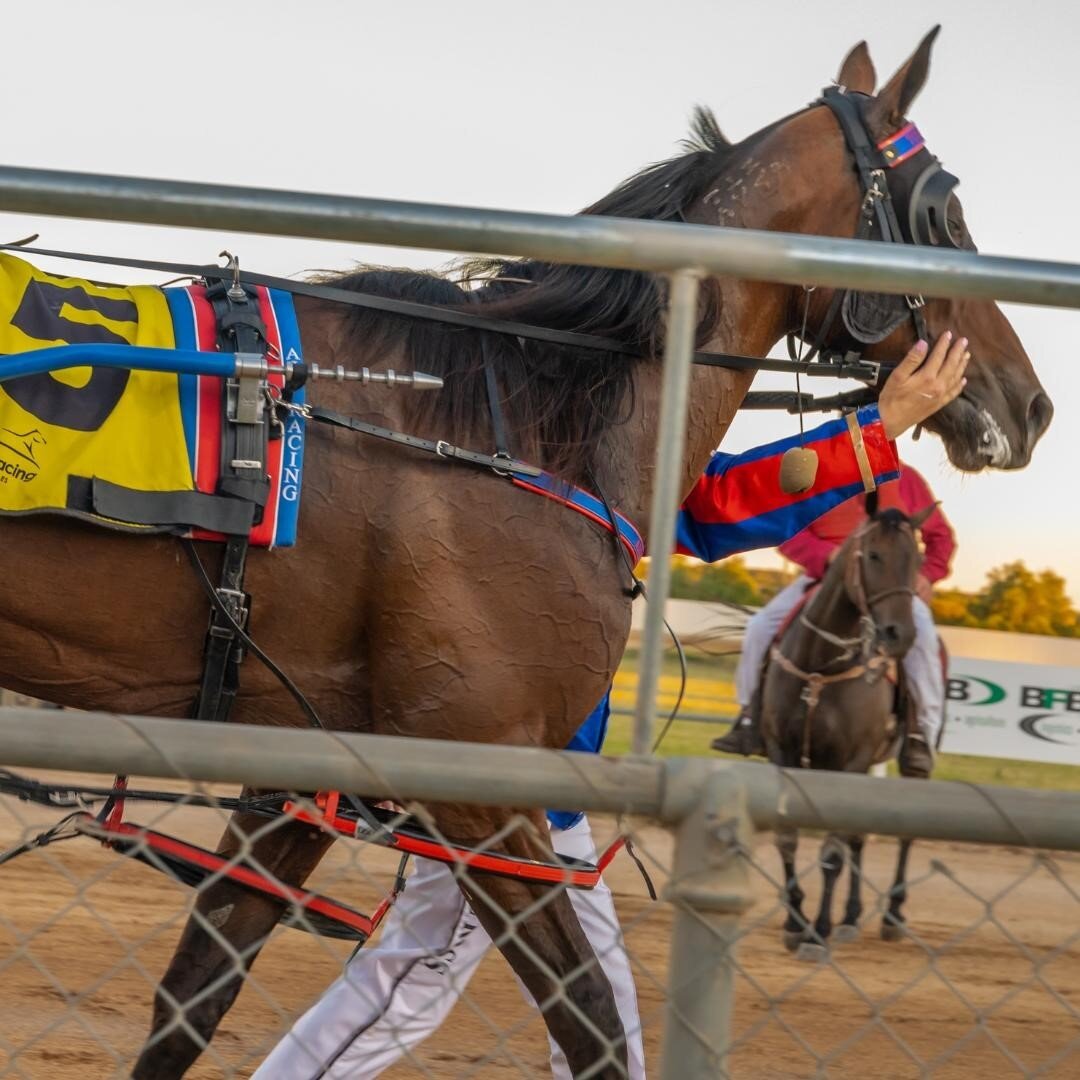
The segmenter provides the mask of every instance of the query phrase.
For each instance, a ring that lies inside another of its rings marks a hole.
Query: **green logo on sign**
[[[949,678],[945,695],[949,701],[962,702],[968,705],[992,705],[1002,701],[1007,697],[1005,688],[988,680],[973,676],[959,676]],[[987,696],[980,698],[976,696],[983,693]]]

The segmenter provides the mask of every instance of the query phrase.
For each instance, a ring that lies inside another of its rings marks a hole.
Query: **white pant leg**
[[[255,1073],[252,1080],[365,1080],[378,1075],[438,1028],[457,1000],[491,942],[468,907],[446,864],[418,858],[405,890],[386,919],[378,945],[360,950],[329,989],[297,1022]]]
[[[626,1037],[626,1054],[629,1080],[645,1080],[645,1071],[642,1032],[632,968],[624,946],[622,934],[611,893],[603,879],[592,890],[569,890],[571,901],[586,936],[611,984],[617,1009]],[[583,818],[581,822],[566,831],[552,830],[553,845],[557,853],[595,863],[597,856],[588,821]],[[561,1048],[550,1038],[552,1075],[558,1080],[572,1080],[572,1074]]]
[[[406,889],[387,918],[378,945],[359,951],[342,975],[296,1023],[254,1074],[252,1080],[368,1080],[392,1065],[442,1025],[492,942],[468,906],[446,865],[419,857]],[[610,894],[602,881],[594,891],[570,893],[580,921],[612,984],[627,1039],[632,1078],[644,1078],[642,1042],[635,990]],[[551,830],[555,851],[591,860],[595,855],[587,820],[568,830]],[[560,1079],[571,1075],[560,1052],[553,1046],[552,1068]],[[597,900],[583,904],[579,897],[595,895]]]
[[[740,706],[745,709],[749,706],[755,692],[766,652],[788,615],[796,605],[812,579],[802,575],[782,590],[750,619],[745,629],[742,649],[736,672],[736,692]]]
[[[944,704],[944,677],[940,657],[939,640],[930,609],[919,597],[913,599],[913,615],[916,632],[915,642],[904,658],[904,669],[915,700],[917,716],[923,732],[931,748],[935,746],[938,733],[942,723]]]

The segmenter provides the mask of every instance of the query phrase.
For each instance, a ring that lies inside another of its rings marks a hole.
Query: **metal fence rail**
[[[459,801],[476,805],[562,808],[648,816],[670,824],[681,821],[700,805],[716,777],[743,790],[750,822],[758,830],[792,827],[1080,851],[1080,793],[897,779],[776,768],[765,764],[711,761],[699,758],[610,758],[564,751],[459,743],[449,756],[444,741],[98,714],[11,708],[0,710],[0,762],[13,767],[132,773],[152,777],[249,784],[265,788],[301,791],[333,789],[390,798]]]
[[[1080,307],[1080,268],[1072,264],[813,236],[585,215],[567,216],[110,175],[0,166],[0,210],[384,245],[541,258],[553,261],[670,273],[685,269],[757,280],[857,288],[890,292],[991,299],[1053,306]]]

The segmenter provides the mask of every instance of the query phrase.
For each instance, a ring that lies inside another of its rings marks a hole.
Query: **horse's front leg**
[[[797,958],[810,962],[822,960],[827,956],[833,926],[832,915],[833,896],[838,878],[843,868],[845,847],[844,842],[837,834],[829,833],[822,846],[820,860],[823,882],[819,913],[812,929],[808,932],[798,950]]]
[[[243,978],[285,910],[283,904],[224,878],[201,890],[172,959],[155,995],[151,1032],[132,1072],[133,1080],[171,1080],[182,1076],[207,1046],[225,1012],[230,1008],[242,985]],[[334,840],[319,829],[293,822],[281,822],[268,832],[266,817],[234,814],[216,850],[230,859],[245,851],[245,837],[251,835],[249,858],[279,881],[296,886],[302,885]]]
[[[784,890],[783,897],[787,915],[782,930],[784,946],[790,951],[795,951],[804,940],[809,925],[801,907],[806,896],[799,883],[796,866],[796,858],[798,843],[798,830],[793,828],[782,828],[775,831],[775,842],[781,857],[784,877]]]
[[[905,919],[901,909],[907,897],[906,876],[908,858],[913,841],[909,837],[900,841],[897,865],[894,881],[889,893],[889,906],[882,923],[881,936],[883,940],[892,942],[901,940],[905,935]]]
[[[842,922],[836,929],[833,936],[837,943],[856,941],[859,936],[859,921],[863,912],[862,891],[862,859],[865,842],[865,835],[847,837],[847,845],[850,857],[849,864],[849,893]]]

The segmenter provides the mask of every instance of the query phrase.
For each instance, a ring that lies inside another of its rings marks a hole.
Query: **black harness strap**
[[[224,384],[222,451],[217,495],[233,498],[251,508],[248,526],[228,536],[216,593],[217,603],[212,605],[204,652],[202,679],[193,717],[222,722],[227,720],[239,689],[239,671],[245,655],[244,637],[236,631],[247,629],[252,599],[243,587],[251,524],[260,520],[269,495],[269,479],[266,474],[267,428],[261,401],[256,409],[261,421],[243,415],[243,395],[249,392],[242,380],[228,380]],[[267,347],[266,328],[259,313],[255,293],[243,288],[235,278],[230,282],[219,279],[208,284],[207,295],[217,318],[219,345],[225,351],[264,355]]]
[[[304,408],[303,414],[311,420],[367,435],[402,446],[427,452],[449,461],[458,461],[491,470],[501,475],[511,472],[534,476],[542,475],[543,470],[537,467],[502,454],[489,455],[463,449],[442,440],[430,440],[384,428],[357,419],[351,416],[316,406]]]
[[[300,295],[387,313],[583,349],[595,350],[640,358],[640,350],[600,336],[513,322],[472,312],[363,293],[328,285],[296,281],[292,279],[239,270],[233,278],[244,285],[260,285]],[[693,357],[694,364],[740,370],[788,372],[861,380],[875,386],[885,365],[863,360],[857,356],[829,355],[813,362],[750,357],[738,354],[697,352]],[[0,244],[0,251],[5,250],[217,280],[223,270],[219,266],[118,258],[14,244]]]

